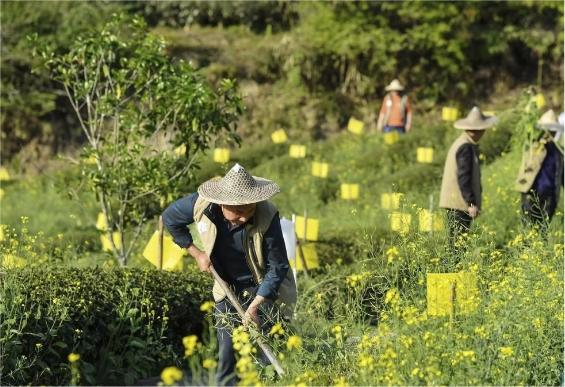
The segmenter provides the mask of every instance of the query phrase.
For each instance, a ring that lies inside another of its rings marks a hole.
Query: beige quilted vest
[[[262,250],[264,233],[268,230],[273,218],[277,212],[277,208],[270,202],[266,201],[258,202],[253,219],[253,223],[247,223],[245,230],[246,237],[244,241],[245,257],[250,270],[256,283],[259,284],[263,281],[266,270],[265,261]],[[217,234],[217,228],[205,213],[205,210],[211,203],[199,197],[195,203],[194,212],[194,219],[206,254],[210,257],[213,250]],[[283,313],[287,315],[291,314],[297,299],[297,291],[292,270],[288,270],[287,274],[280,287],[277,301],[281,306]],[[213,287],[213,297],[216,302],[223,300],[226,295],[216,280]]]
[[[446,159],[442,181],[439,206],[442,208],[462,210],[466,212],[468,209],[468,204],[464,199],[460,190],[457,177],[457,169],[456,154],[461,145],[468,144],[475,144],[467,133],[462,133],[455,141],[449,149]],[[479,209],[481,208],[481,187],[480,164],[476,154],[473,160],[472,175],[472,189],[477,202],[476,204]]]

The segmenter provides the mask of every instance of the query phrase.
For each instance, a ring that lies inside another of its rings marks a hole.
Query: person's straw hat
[[[385,89],[387,91],[400,91],[404,90],[404,86],[400,83],[398,79],[394,79]]]
[[[198,189],[199,196],[212,203],[228,205],[242,205],[260,202],[268,199],[280,192],[279,186],[271,180],[253,176],[248,172],[240,164],[235,164],[223,178],[214,178],[207,181],[200,185]]]
[[[554,111],[550,109],[543,114],[540,118],[537,123],[537,128],[548,130],[553,132],[562,131],[564,130],[564,125],[558,121],[557,117]]]
[[[497,121],[497,117],[493,116],[487,116],[483,115],[480,109],[476,106],[471,109],[467,117],[457,120],[454,124],[455,129],[468,130],[485,130],[492,127]]]

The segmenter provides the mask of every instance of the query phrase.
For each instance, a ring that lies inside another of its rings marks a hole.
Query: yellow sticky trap
[[[6,267],[7,268],[21,268],[25,266],[27,262],[25,259],[11,254],[5,254],[2,261],[2,266]]]
[[[347,130],[351,132],[352,133],[359,135],[363,133],[364,124],[363,122],[352,117],[351,116],[348,123]]]
[[[411,214],[398,212],[393,212],[391,215],[391,230],[402,234],[406,234],[409,232],[412,219]]]
[[[187,145],[183,144],[174,149],[174,154],[180,157],[184,156],[186,153],[186,146]]]
[[[112,245],[110,240],[107,235],[107,233],[102,234],[100,238],[102,245],[102,250],[105,251],[112,251]],[[112,234],[112,238],[117,249],[119,249],[122,247],[121,242],[120,233],[118,232],[113,232]]]
[[[434,152],[433,148],[425,147],[418,147],[417,150],[417,161],[420,163],[431,163],[433,162],[433,158]]]
[[[385,144],[390,145],[394,144],[395,143],[399,140],[400,136],[398,132],[395,130],[383,134]]]
[[[291,158],[304,158],[306,155],[306,147],[307,146],[294,144],[290,146],[289,150],[289,154]]]
[[[395,210],[399,208],[400,206],[401,201],[404,195],[403,193],[384,193],[382,194],[381,195],[381,205],[384,209],[391,210]]]
[[[308,218],[306,223],[304,217],[297,216],[295,220],[295,230],[299,239],[305,239],[311,241],[317,241],[319,232],[319,220],[314,218]],[[306,230],[306,235],[304,234]]]
[[[319,260],[315,244],[311,243],[302,244],[302,249],[304,253],[305,258],[308,271],[309,270],[319,268]],[[298,271],[304,269],[301,256],[300,248],[298,245],[296,248],[296,260],[289,260],[290,266]]]
[[[0,200],[3,200],[1,199],[5,196],[5,192],[4,190],[0,188]]]
[[[284,143],[287,141],[287,135],[284,129],[280,129],[275,131],[271,134],[271,138],[273,142],[273,143],[277,144]]]
[[[457,108],[451,107],[443,107],[442,110],[442,120],[445,121],[453,121],[457,120],[459,116],[459,112]]]
[[[535,95],[534,99],[537,107],[539,109],[543,108],[546,104],[546,102],[545,98],[543,94],[539,93],[540,94]]]
[[[341,184],[341,198],[347,200],[357,199],[359,196],[359,184]]]
[[[106,218],[102,212],[101,211],[98,215],[96,224],[96,228],[100,231],[104,231],[108,230],[108,226]]]
[[[318,162],[313,162],[312,165],[312,170],[311,172],[313,176],[324,178],[327,178],[329,169],[329,165],[328,163]]]
[[[162,269],[170,271],[178,270],[180,261],[180,269],[182,269],[182,258],[184,254],[185,250],[175,244],[172,238],[168,235],[163,235],[163,242]],[[143,252],[143,256],[156,267],[159,267],[158,257],[159,251],[159,232],[155,231],[146,246]]]
[[[431,316],[443,316],[453,314],[468,314],[475,310],[478,304],[478,297],[477,278],[475,273],[470,273],[461,272],[457,273],[427,273],[427,313]]]
[[[8,181],[11,179],[10,175],[8,171],[5,167],[0,167],[0,181]]]
[[[443,219],[439,213],[433,213],[426,209],[421,209],[418,214],[419,224],[419,230],[422,232],[442,231],[444,228]]]
[[[215,150],[214,148],[214,153],[213,158],[215,162],[223,164],[229,162],[230,158],[230,150],[226,148],[216,148]]]

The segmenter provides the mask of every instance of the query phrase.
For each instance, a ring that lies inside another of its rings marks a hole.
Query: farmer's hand
[[[246,325],[251,322],[257,325],[257,328],[260,324],[260,322],[258,314],[258,310],[260,305],[266,301],[265,297],[257,295],[246,310],[243,321],[244,325]]]
[[[210,270],[211,262],[210,258],[206,255],[206,253],[202,251],[195,246],[194,245],[190,245],[187,249],[189,253],[196,261],[200,270],[203,272],[209,272]]]
[[[475,218],[479,215],[479,208],[474,205],[472,205],[468,207],[468,213],[470,217],[474,219]]]

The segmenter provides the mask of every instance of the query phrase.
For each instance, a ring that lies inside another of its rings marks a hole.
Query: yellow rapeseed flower
[[[338,379],[334,381],[333,386],[336,387],[348,387],[349,385],[346,378],[342,376]]]
[[[392,288],[388,290],[385,295],[385,304],[389,304],[393,305],[397,303],[399,300],[400,296],[398,291],[396,288]]]
[[[289,337],[287,343],[287,348],[289,351],[294,349],[298,349],[301,348],[302,344],[302,340],[299,336],[295,335],[293,335]]]
[[[200,311],[207,313],[207,312],[211,311],[214,307],[215,306],[214,302],[210,301],[207,301],[200,305]]]
[[[179,369],[176,367],[172,366],[170,367],[166,367],[161,373],[161,378],[164,384],[167,385],[172,385],[181,380],[182,380],[183,376],[183,372]]]
[[[71,363],[73,363],[79,360],[80,358],[80,354],[74,353],[70,353],[68,356],[68,361]]]
[[[500,347],[499,350],[503,358],[507,358],[512,356],[514,353],[513,348],[511,347]]]
[[[195,351],[197,347],[198,343],[198,339],[196,335],[189,335],[191,336],[187,336],[182,339],[183,345],[185,349],[185,357],[188,357],[192,355]]]
[[[276,336],[283,335],[284,333],[285,332],[280,323],[276,323],[271,329],[269,333],[269,335]]]
[[[358,365],[362,372],[363,371],[369,371],[374,369],[375,361],[373,357],[368,354],[360,354],[358,360]]]
[[[203,367],[206,369],[211,369],[216,367],[217,363],[214,359],[208,358],[203,361]]]

